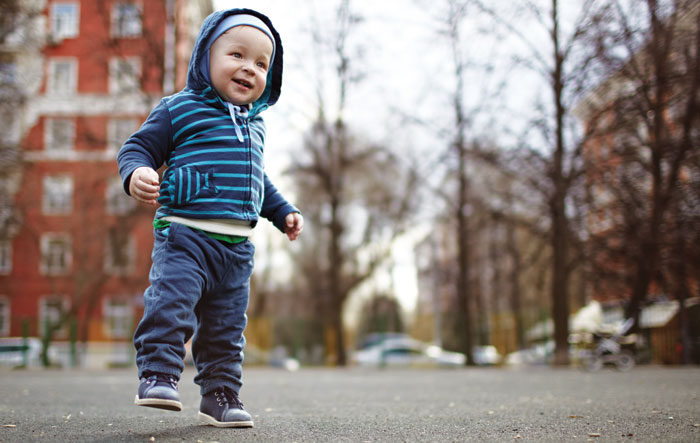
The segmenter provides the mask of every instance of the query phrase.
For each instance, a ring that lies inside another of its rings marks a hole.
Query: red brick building
[[[588,225],[590,258],[597,278],[592,283],[592,296],[601,302],[610,318],[638,317],[638,325],[647,335],[653,363],[680,363],[685,356],[686,361],[700,362],[700,336],[698,332],[698,278],[693,266],[697,261],[697,244],[698,202],[694,192],[697,188],[697,165],[692,158],[698,147],[698,112],[697,107],[698,61],[697,42],[700,35],[700,4],[694,0],[674,3],[674,10],[664,11],[645,7],[658,23],[648,31],[636,30],[645,41],[643,45],[626,45],[632,51],[609,66],[610,73],[579,106],[578,114],[591,137],[584,147],[583,156],[588,165],[586,178],[589,189]],[[685,345],[686,356],[680,355]]]
[[[44,336],[51,332],[56,344],[74,337],[86,346],[82,362],[88,364],[107,349],[107,361],[124,359],[127,354],[115,358],[113,349],[128,349],[135,322],[140,315],[142,293],[148,282],[154,208],[137,204],[125,195],[117,172],[116,155],[121,143],[138,127],[161,97],[183,88],[192,43],[204,17],[212,11],[211,0],[48,0],[33,21],[43,35],[32,60],[35,78],[18,78],[30,90],[19,112],[19,146],[22,152],[19,173],[14,176],[14,195],[17,229],[0,241],[0,336]],[[14,58],[20,65],[28,49],[23,47]]]

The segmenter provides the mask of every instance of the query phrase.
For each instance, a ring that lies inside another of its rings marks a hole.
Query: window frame
[[[9,275],[12,273],[13,263],[13,249],[11,240],[0,240],[0,275]]]
[[[127,2],[121,1],[113,4],[111,9],[110,24],[110,35],[114,38],[137,38],[143,36],[143,5],[139,2]],[[132,11],[136,11],[137,15],[128,15],[123,13],[127,8]],[[138,24],[132,19],[138,16]]]
[[[42,337],[46,335],[46,329],[47,317],[54,317],[49,320],[60,320],[61,315],[65,314],[68,310],[69,304],[69,298],[64,295],[45,295],[40,297],[39,304],[39,315],[38,319],[39,323],[39,330]],[[62,327],[55,331],[52,337],[60,339],[68,337],[68,325],[66,322]],[[56,302],[60,305],[58,311],[49,308],[49,304]]]
[[[48,95],[61,95],[65,96],[69,95],[73,95],[77,92],[78,60],[72,57],[53,57],[48,62],[48,68],[47,91]],[[59,82],[57,70],[61,65],[70,67],[69,68],[68,76],[66,85],[61,85]]]
[[[70,152],[75,149],[76,133],[76,124],[74,119],[70,118],[63,118],[49,117],[45,119],[44,150],[50,152]],[[66,141],[65,143],[58,141],[56,136],[58,127],[65,127],[68,132],[60,135],[65,135]]]
[[[56,2],[51,4],[50,15],[50,36],[55,40],[59,41],[68,38],[75,38],[79,36],[80,28],[80,4],[76,2]],[[58,8],[71,8],[72,10],[70,15],[72,23],[69,23],[70,27],[67,32],[62,29],[57,29],[56,27],[58,22],[57,18],[65,14],[57,14]]]
[[[105,298],[103,302],[102,310],[103,326],[103,332],[106,337],[114,339],[129,339],[133,333],[134,309],[132,298],[125,296],[117,296],[113,295]]]
[[[40,241],[40,252],[39,269],[41,274],[49,276],[62,275],[68,274],[72,268],[73,257],[72,254],[72,239],[69,233],[49,233],[42,234]],[[52,257],[58,253],[62,254],[60,261],[64,265],[60,267],[52,263],[54,261]],[[52,244],[61,242],[65,245],[64,250],[56,252],[52,249]]]
[[[68,174],[61,174],[57,175],[48,175],[43,177],[42,184],[43,193],[42,196],[42,213],[45,215],[68,215],[72,213],[73,209],[74,180],[72,175]],[[59,183],[60,180],[64,183]]]
[[[109,215],[123,215],[127,214],[136,207],[136,201],[125,193],[122,181],[120,177],[114,177],[108,181],[105,192],[105,204],[106,202],[105,212]]]
[[[141,93],[141,87],[142,61],[139,56],[128,56],[124,57],[112,57],[109,61],[109,90],[110,94],[118,94]],[[129,79],[127,80],[121,67],[126,65],[130,65],[129,72]]]
[[[139,120],[137,119],[126,117],[109,118],[107,129],[108,138],[107,143],[107,151],[111,153],[117,154],[123,144],[139,127]]]

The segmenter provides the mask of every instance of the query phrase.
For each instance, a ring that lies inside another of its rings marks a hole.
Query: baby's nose
[[[249,72],[254,72],[255,64],[255,63],[251,61],[249,63],[248,61],[243,64],[244,71],[245,70]]]

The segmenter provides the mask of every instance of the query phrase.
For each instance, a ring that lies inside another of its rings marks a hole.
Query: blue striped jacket
[[[155,169],[167,165],[162,177],[156,219],[171,215],[194,219],[231,219],[249,222],[254,227],[260,215],[270,220],[283,232],[286,214],[299,211],[287,202],[270,181],[264,171],[265,124],[259,113],[277,101],[281,85],[282,47],[278,35],[266,17],[254,11],[242,9],[218,12],[207,18],[198,37],[190,64],[187,87],[183,91],[162,99],[138,131],[125,142],[118,155],[119,170],[127,194],[131,175],[136,168],[146,165]],[[203,53],[201,45],[220,21],[228,15],[237,12],[254,13],[266,22],[276,38],[276,49],[265,92],[250,108],[235,112],[220,97],[199,72],[198,63]]]

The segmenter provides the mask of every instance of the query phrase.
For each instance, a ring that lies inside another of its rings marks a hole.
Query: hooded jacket
[[[277,228],[284,232],[284,219],[290,212],[300,212],[287,202],[270,181],[264,171],[263,157],[265,136],[265,124],[259,114],[278,100],[281,89],[283,52],[280,37],[268,18],[259,12],[247,9],[234,9],[212,13],[204,22],[195,43],[189,66],[187,82],[185,89],[160,101],[140,128],[122,146],[117,159],[125,190],[128,194],[131,175],[137,167],[148,166],[156,170],[164,164],[168,165],[162,176],[158,201],[161,205],[156,212],[156,219],[172,216],[188,219],[240,221],[255,227],[260,216],[271,220]],[[268,74],[266,87],[260,98],[246,108],[237,107],[225,102],[213,88],[200,69],[208,49],[206,43],[220,22],[232,14],[248,14],[259,18],[267,25],[275,40],[275,51]]]

